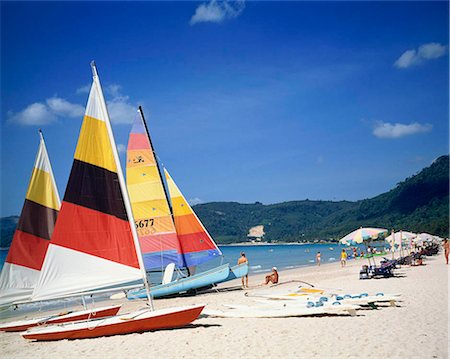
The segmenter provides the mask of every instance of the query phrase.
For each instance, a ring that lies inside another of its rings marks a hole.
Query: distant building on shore
[[[263,225],[259,225],[252,227],[249,229],[249,233],[247,234],[247,238],[252,242],[261,242],[265,234]]]

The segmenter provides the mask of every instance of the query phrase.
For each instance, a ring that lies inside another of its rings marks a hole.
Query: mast
[[[165,197],[169,207],[170,213],[171,218],[174,225],[175,226],[173,209],[169,194],[168,193],[160,166],[158,160],[149,132],[143,111],[142,106],[138,106],[138,112],[140,113],[141,117],[150,145],[152,152],[154,156],[156,165],[161,182],[164,191]],[[191,273],[189,269],[186,265],[186,269],[189,277]]]
[[[142,121],[143,121],[144,127],[146,131],[147,137],[149,141],[151,149],[155,159],[157,170],[158,168],[158,173],[161,181],[165,196],[167,202],[169,207],[171,218],[172,216],[172,222],[174,217],[173,215],[173,211],[171,201],[169,196],[167,190],[166,186],[164,185],[164,181],[159,163],[157,157],[149,132],[145,118],[143,111],[142,106],[138,106],[138,112],[140,113]]]
[[[152,299],[150,293],[149,285],[145,269],[139,240],[135,224],[128,193],[123,176],[121,165],[110,122],[107,108],[104,101],[101,101],[103,109],[107,117],[106,125],[110,139],[113,145],[112,148],[114,158],[116,163],[119,182],[122,193],[127,214],[135,246],[135,248],[145,287],[148,301],[151,310],[154,310]],[[104,98],[97,71],[95,61],[91,61],[91,67],[94,81],[101,97]]]

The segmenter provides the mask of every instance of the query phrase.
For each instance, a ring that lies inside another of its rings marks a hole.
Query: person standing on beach
[[[444,239],[443,247],[444,249],[444,253],[447,266],[449,263],[449,256],[450,248],[450,244],[448,240],[449,239]]]
[[[345,250],[346,249],[342,249],[341,256],[341,267],[345,267],[347,258],[347,254]]]
[[[247,260],[246,256],[244,252],[240,252],[241,256],[238,260],[238,265],[246,263],[248,263],[248,258]],[[242,277],[242,284],[243,288],[248,288],[248,274],[246,274],[246,275]],[[245,283],[244,285],[244,281],[245,279]]]
[[[320,266],[321,262],[321,255],[320,250],[318,253],[317,251],[316,259],[317,265]]]

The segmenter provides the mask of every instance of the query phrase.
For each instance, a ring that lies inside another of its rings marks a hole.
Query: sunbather
[[[264,284],[266,285],[270,283],[274,284],[278,283],[279,277],[276,266],[272,268],[272,272],[271,274],[266,276],[265,278],[265,282]]]

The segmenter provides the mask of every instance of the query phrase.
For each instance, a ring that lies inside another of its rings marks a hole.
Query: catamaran
[[[208,286],[228,280],[238,278],[248,273],[248,265],[246,264],[230,268],[229,264],[225,264],[194,275],[197,266],[221,257],[222,253],[185,198],[167,170],[162,168],[154,149],[142,108],[139,107],[138,114],[133,125],[129,138],[127,154],[127,185],[144,260],[144,264],[147,271],[165,271],[162,283],[151,288],[151,293],[154,298],[188,291]],[[146,296],[145,288],[137,291],[131,291],[127,294],[129,299],[142,298]],[[174,269],[181,275],[176,280],[172,280]]]
[[[139,241],[107,109],[95,64],[92,63],[93,80],[68,183],[57,222],[46,255],[39,280],[32,294],[32,300],[44,300],[90,293],[94,294],[143,283],[148,300],[148,308],[131,313],[107,318],[73,322],[30,329],[22,334],[26,339],[41,340],[77,339],[130,333],[183,326],[197,319],[205,305],[198,305],[160,310],[154,310],[151,298]]]
[[[40,142],[25,200],[15,233],[3,268],[0,277],[0,306],[7,308],[13,305],[18,305],[30,303],[34,289],[42,272],[42,268],[47,249],[54,230],[55,224],[61,204],[54,176],[42,132],[39,129]],[[0,331],[22,331],[30,327],[50,323],[59,323],[69,321],[86,319],[92,317],[103,317],[117,314],[121,306],[116,305],[102,308],[91,309],[85,308],[81,311],[66,311],[51,315],[4,323],[0,324]]]

